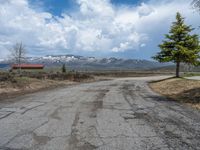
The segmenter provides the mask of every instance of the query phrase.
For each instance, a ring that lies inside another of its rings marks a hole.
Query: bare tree
[[[22,43],[22,42],[20,43],[16,43],[10,51],[11,51],[11,58],[16,65],[17,63],[19,74],[21,74],[21,65],[24,61],[25,62],[26,51],[25,47]]]

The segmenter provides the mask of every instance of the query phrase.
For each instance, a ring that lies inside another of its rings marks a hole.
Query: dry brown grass
[[[186,103],[193,106],[194,107],[200,109],[200,81],[183,79],[171,78],[173,79],[169,79],[152,83],[150,83],[150,87],[156,92],[166,96],[174,100],[181,102]]]

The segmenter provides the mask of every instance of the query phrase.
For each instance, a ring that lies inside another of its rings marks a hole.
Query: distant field
[[[176,70],[176,66],[174,65],[168,65],[170,66],[157,67],[159,68],[152,69],[150,70],[155,71],[168,72],[172,72]],[[181,64],[180,71],[183,72],[200,72],[200,66],[198,67],[196,67],[192,66],[194,67],[190,67],[182,65]]]
[[[162,68],[163,69],[151,70],[113,70],[104,70],[82,71],[70,70],[67,68],[66,72],[70,74],[79,73],[92,76],[97,76],[114,77],[142,77],[147,76],[164,75],[175,75],[175,70],[169,70]],[[37,77],[47,74],[51,75],[52,74],[58,74],[62,73],[62,71],[60,67],[50,67],[42,70],[33,69],[31,70],[22,70],[22,74],[26,75],[25,76],[29,75],[33,75],[30,77],[39,76]],[[181,72],[181,74],[183,77],[187,77],[191,76],[200,75],[200,72]],[[0,70],[0,75],[1,73],[2,72],[9,72],[5,70]],[[18,72],[17,70],[13,70],[13,73],[17,73]]]
[[[185,77],[200,76],[200,72],[187,72],[189,73],[185,73],[184,76]]]
[[[167,72],[151,71],[131,71],[129,70],[125,71],[121,71],[118,70],[114,71],[91,71],[83,72],[81,73],[85,73],[89,75],[98,76],[116,77],[143,77],[148,76],[163,75],[171,75],[175,73],[171,72]]]

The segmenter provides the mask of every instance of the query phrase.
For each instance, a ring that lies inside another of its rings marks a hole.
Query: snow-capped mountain
[[[62,66],[60,65],[64,64],[71,69],[82,70],[128,70],[126,69],[135,70],[143,70],[156,68],[164,66],[166,66],[166,64],[163,64],[151,61],[146,60],[130,59],[125,59],[110,57],[112,58],[102,58],[88,57],[72,55],[46,55],[48,56],[40,57],[28,57],[27,60],[28,63],[38,63],[43,64],[47,67],[58,66]],[[7,63],[9,62],[7,61],[6,61]]]

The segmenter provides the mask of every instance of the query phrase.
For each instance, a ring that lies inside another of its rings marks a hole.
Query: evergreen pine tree
[[[199,56],[200,50],[200,44],[199,40],[198,35],[194,34],[192,35],[191,33],[194,29],[184,23],[184,19],[179,12],[178,14],[177,12],[176,19],[176,20],[171,27],[169,34],[165,34],[165,39],[162,44],[159,45],[159,46],[161,50],[157,55],[153,57],[156,60],[160,62],[172,62],[176,64],[176,77],[180,77],[180,63],[184,63],[192,65],[199,65],[200,63],[200,54]]]
[[[66,73],[66,68],[65,64],[63,64],[62,69],[62,73]]]

